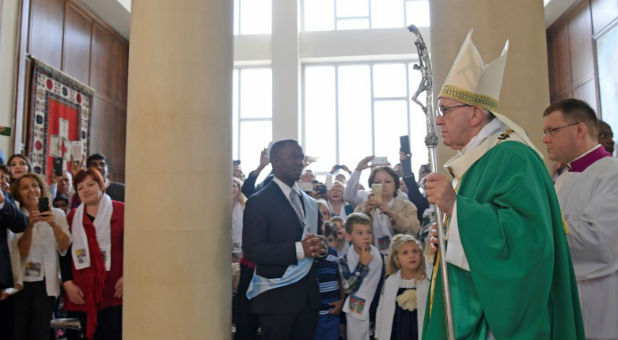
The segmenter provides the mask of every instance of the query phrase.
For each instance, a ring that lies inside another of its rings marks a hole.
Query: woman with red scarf
[[[104,181],[99,171],[93,167],[79,171],[73,178],[74,187],[82,203],[70,212],[67,217],[73,240],[71,247],[64,259],[62,267],[62,278],[67,297],[65,305],[69,317],[79,318],[87,339],[121,339],[122,335],[123,251],[124,208],[123,202],[112,201],[105,191]],[[68,333],[69,339],[80,339],[79,335]]]

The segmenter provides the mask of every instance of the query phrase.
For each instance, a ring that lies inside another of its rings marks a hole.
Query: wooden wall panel
[[[80,10],[70,3],[67,2],[65,14],[65,29],[64,42],[63,65],[63,71],[85,84],[89,84],[90,60],[91,30],[91,20],[84,15]]]
[[[100,152],[106,155],[110,164],[110,179],[117,181],[124,181],[127,97],[129,42],[93,14],[76,0],[22,0],[29,11],[23,14],[24,25],[29,28],[29,34],[23,45],[23,50],[46,63],[60,69],[76,79],[89,85],[95,90],[90,128],[90,153]],[[26,55],[20,56],[20,63],[25,63]],[[25,75],[18,80],[25,83]]]
[[[112,53],[113,72],[110,81],[112,88],[111,87],[112,98],[117,101],[126,103],[127,99],[128,83],[128,44],[127,44],[119,39],[114,39],[114,47]]]
[[[61,69],[62,55],[63,28],[64,12],[64,0],[31,0],[31,7],[29,31],[28,53],[34,57],[56,68]]]
[[[91,117],[90,140],[90,153],[98,152],[103,154],[107,157],[109,165],[109,174],[110,178],[116,181],[124,181],[124,176],[126,128],[126,109],[116,106],[113,102],[95,95],[93,103],[93,112]]]
[[[111,153],[109,157],[110,167],[109,165],[110,178],[121,182],[125,182],[125,161],[126,129],[127,113],[126,108],[122,108],[116,107],[114,111],[114,127],[111,131]]]
[[[571,76],[573,85],[578,85],[590,79],[594,74],[595,64],[594,55],[592,33],[592,26],[590,10],[590,6],[586,5],[583,9],[576,13],[573,19],[568,22],[569,40],[574,43],[569,44],[571,64]]]
[[[565,92],[570,93],[571,81],[570,59],[569,44],[569,34],[567,25],[563,24],[555,28],[547,34],[548,44],[548,51],[550,86],[550,96],[553,103],[555,97],[562,97]]]
[[[110,81],[111,77],[111,52],[113,48],[114,39],[99,25],[95,24],[93,27],[92,42],[92,52],[90,68],[91,80],[91,86],[98,92],[107,97],[111,97],[111,90],[112,86]]]
[[[598,86],[597,82],[598,78],[596,63],[595,40],[598,36],[597,34],[616,24],[618,20],[618,3],[614,0],[577,0],[570,8],[547,29],[548,63],[550,78],[550,94],[552,102],[571,97],[579,98],[587,101],[598,112],[600,108]],[[606,114],[616,114],[611,112]]]
[[[556,61],[557,85],[558,92],[563,92],[570,88],[572,80],[571,75],[571,62],[569,49],[569,31],[567,25],[563,25],[558,31],[556,40],[557,44],[556,49]]]

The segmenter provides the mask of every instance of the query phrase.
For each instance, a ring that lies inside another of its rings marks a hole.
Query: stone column
[[[499,112],[506,115],[525,129],[533,142],[539,150],[546,154],[542,139],[543,120],[542,115],[543,111],[549,104],[549,88],[546,39],[543,2],[538,0],[503,1],[483,0],[466,1],[432,0],[430,4],[431,18],[431,53],[434,76],[434,93],[436,98],[468,31],[474,29],[473,40],[486,63],[498,57],[507,39],[510,41],[510,45],[499,103]],[[440,162],[439,167],[455,153],[449,148],[441,145],[438,155]]]
[[[133,0],[131,18],[126,163],[126,198],[124,248],[124,293],[123,338],[130,339],[224,339],[231,337],[231,192],[232,18],[232,1],[185,0],[181,1],[155,0]]]
[[[298,13],[298,0],[272,0],[272,29],[271,40],[273,101],[272,102],[272,117],[273,141],[290,138],[300,141],[299,124],[299,80],[300,66],[298,60],[299,56]]]

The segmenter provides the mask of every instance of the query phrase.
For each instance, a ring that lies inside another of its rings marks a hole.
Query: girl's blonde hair
[[[422,254],[422,246],[420,242],[414,237],[410,235],[404,234],[399,234],[394,236],[391,242],[389,249],[389,253],[387,261],[386,276],[388,276],[394,273],[401,268],[397,259],[398,252],[400,247],[405,243],[412,242],[416,243],[421,251],[420,262],[419,267],[417,271],[417,279],[426,277],[425,268],[425,263],[424,254]]]
[[[242,189],[243,182],[239,179],[235,177],[232,178],[234,185],[235,183],[238,187],[238,190],[237,197],[233,197],[233,199],[238,201],[238,202],[242,205],[243,209],[246,203],[247,199],[244,194],[243,194],[241,189]]]

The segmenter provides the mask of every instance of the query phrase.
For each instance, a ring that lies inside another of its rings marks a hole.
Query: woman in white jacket
[[[376,338],[380,340],[395,339],[421,339],[429,281],[421,245],[412,235],[400,234],[393,237],[389,250],[386,272],[387,276],[378,308],[376,323]]]
[[[60,294],[59,271],[59,254],[65,254],[71,242],[66,216],[62,210],[54,208],[50,209],[48,199],[44,211],[40,211],[39,200],[43,197],[48,197],[46,185],[36,174],[23,174],[12,183],[11,191],[16,201],[20,202],[22,210],[28,217],[28,226],[23,233],[15,234],[14,241],[18,249],[21,260],[21,265],[17,276],[19,284],[23,284],[23,289],[15,295],[14,306],[14,338],[19,339],[45,339],[49,337],[49,324],[54,307],[55,298]]]

